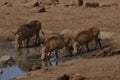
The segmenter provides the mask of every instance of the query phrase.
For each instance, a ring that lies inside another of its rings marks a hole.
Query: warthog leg
[[[35,45],[39,45],[40,43],[40,39],[41,38],[37,37],[36,36]]]
[[[101,39],[98,39],[98,41],[100,48],[102,47],[101,44]]]
[[[37,45],[37,36],[35,39],[35,44],[33,45]]]
[[[100,49],[102,47],[101,44],[101,39],[95,39],[95,44],[96,42],[95,49],[96,49],[99,43],[99,45]]]
[[[38,37],[38,45],[40,45],[40,37]]]
[[[70,54],[70,56],[73,56],[73,52],[72,54],[73,47],[71,46],[68,48],[67,49]]]
[[[35,45],[36,45],[40,44],[40,40],[39,33],[37,33],[36,36],[35,41]]]
[[[81,51],[83,47],[83,45],[80,45],[78,52],[78,54],[81,54],[82,51]]]
[[[46,58],[46,54],[41,54],[41,60],[45,60]]]
[[[57,59],[59,58],[58,55],[58,50],[55,50],[55,55]],[[47,55],[47,58],[50,59],[50,57],[52,53],[53,52],[49,52]]]
[[[27,47],[29,47],[29,41],[30,39],[28,37],[27,42]]]
[[[87,51],[89,51],[89,46],[88,42],[84,45],[86,45]]]
[[[55,50],[55,54],[57,59],[59,58],[58,55],[58,50]]]
[[[47,55],[47,59],[49,60],[52,52],[49,52]]]

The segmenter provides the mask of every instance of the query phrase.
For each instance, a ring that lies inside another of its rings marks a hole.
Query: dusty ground
[[[118,0],[97,0],[101,5],[105,4],[106,5],[112,5],[108,7],[92,8],[87,8],[83,6],[79,7],[75,7],[55,6],[50,6],[52,7],[46,9],[47,12],[43,13],[37,13],[38,9],[31,6],[32,2],[30,0],[28,3],[24,3],[21,1],[16,0],[0,0],[0,42],[1,40],[0,47],[2,49],[11,48],[11,40],[12,42],[14,36],[11,32],[16,31],[19,26],[24,23],[27,23],[32,20],[36,20],[36,19],[42,22],[42,27],[45,32],[53,31],[54,32],[60,32],[63,30],[68,29],[74,32],[75,33],[79,31],[81,31],[91,27],[98,27],[103,33],[102,32],[103,44],[105,39],[109,41],[109,45],[110,44],[118,48],[120,47],[120,35],[119,37],[120,31],[120,1]],[[119,60],[120,56],[115,56],[111,57],[94,59],[78,59],[67,62],[64,64],[56,67],[52,67],[48,68],[49,71],[44,72],[44,69],[39,71],[31,72],[15,80],[24,80],[25,77],[25,80],[53,80],[58,76],[62,75],[63,73],[78,72],[82,75],[87,77],[88,79],[89,80],[119,80],[120,78],[120,71],[119,73],[120,67]],[[5,5],[6,1],[9,3]]]

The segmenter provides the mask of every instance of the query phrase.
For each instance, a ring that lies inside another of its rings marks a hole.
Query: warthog
[[[52,36],[46,39],[44,43],[43,42],[42,51],[41,49],[42,53],[41,60],[48,59],[49,59],[50,56],[53,51],[55,51],[56,58],[60,58],[58,56],[58,50],[61,49],[66,48],[70,53],[70,48],[72,40],[71,39],[68,35],[63,34],[63,35]]]
[[[14,40],[15,44],[15,48],[20,48],[22,44],[22,42],[26,43],[27,45],[28,48],[29,46],[29,41],[34,35],[35,37],[35,44],[37,44],[41,41],[39,41],[40,39],[39,34],[40,30],[43,35],[43,31],[41,29],[41,22],[37,21],[38,20],[34,20],[30,22],[31,23],[21,25],[18,29],[16,33],[15,31],[15,42]]]
[[[82,48],[84,44],[89,52],[89,42],[92,42],[90,41],[95,40],[96,46],[95,44],[95,49],[97,46],[99,42],[99,46],[101,47],[101,43],[100,40],[101,40],[99,36],[100,32],[101,31],[97,28],[93,27],[89,29],[84,31],[80,32],[74,37],[72,47],[73,45],[73,52],[74,54],[79,53],[79,52]]]

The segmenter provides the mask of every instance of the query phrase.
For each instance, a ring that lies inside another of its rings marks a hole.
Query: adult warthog
[[[27,47],[29,47],[29,42],[31,38],[35,36],[35,44],[39,44],[40,40],[39,34],[40,30],[43,35],[43,31],[41,29],[41,22],[37,21],[38,20],[34,20],[30,22],[31,23],[21,25],[15,33],[15,38],[14,45],[15,43],[15,48],[20,48],[22,44],[22,42],[26,43]]]
[[[55,51],[56,58],[60,58],[58,56],[58,50],[64,48],[65,48],[71,53],[70,49],[72,40],[71,39],[68,35],[62,34],[64,35],[60,35],[52,36],[48,38],[47,37],[43,44],[41,52],[42,56],[41,55],[41,60],[49,59],[52,52]]]
[[[97,28],[93,27],[89,29],[84,31],[80,32],[74,37],[72,47],[73,45],[73,54],[79,53],[83,46],[84,46],[84,44],[89,52],[89,42],[92,42],[90,41],[95,40],[96,46],[95,44],[95,48],[97,48],[98,43],[101,48],[101,41],[100,43],[101,40],[99,36],[100,32],[101,31]]]

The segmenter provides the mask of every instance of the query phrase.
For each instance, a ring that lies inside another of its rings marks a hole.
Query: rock
[[[39,7],[40,5],[38,1],[35,3],[34,3],[33,7]]]
[[[24,4],[25,7],[39,7],[40,5],[40,3],[36,0],[32,0]]]
[[[0,74],[4,73],[3,72],[3,70],[0,70]]]
[[[39,13],[46,12],[45,8],[43,7],[41,7],[38,12]]]
[[[61,76],[56,79],[57,80],[69,80],[70,77],[66,74],[65,74]]]
[[[79,0],[79,6],[82,6],[83,4],[83,0]]]
[[[55,5],[59,3],[59,0],[41,0],[41,3],[44,5]]]
[[[7,2],[5,2],[4,5],[8,7],[11,7],[13,5],[11,3]]]
[[[83,4],[83,0],[60,0],[59,3],[62,4],[70,6],[82,6]]]
[[[9,2],[5,2],[4,5],[7,5],[8,3]]]
[[[3,64],[8,62],[9,61],[14,61],[12,57],[8,55],[5,55],[0,58],[0,63],[2,63]]]
[[[57,78],[56,80],[85,80],[86,78],[82,76],[78,73],[76,74],[65,74]]]
[[[5,62],[11,59],[12,58],[8,55],[4,55],[6,56],[2,56],[0,59],[0,62]]]
[[[99,3],[94,3],[96,2],[91,3],[93,2],[87,2],[89,3],[85,3],[85,7],[89,7],[94,8],[99,7]]]

